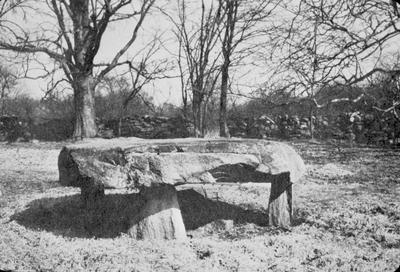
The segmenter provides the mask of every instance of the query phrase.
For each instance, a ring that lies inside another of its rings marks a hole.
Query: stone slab
[[[250,180],[246,180],[242,182],[268,182],[268,176],[280,174],[286,172],[290,172],[290,182],[297,182],[306,170],[301,158],[292,147],[284,143],[272,141],[249,139],[199,139],[195,138],[154,140],[145,140],[138,138],[116,138],[114,139],[93,139],[66,146],[61,151],[58,160],[60,183],[65,186],[83,187],[85,182],[89,180],[95,184],[104,186],[106,188],[135,188],[148,187],[160,184],[174,185],[218,182],[220,179],[215,177],[218,170],[222,171],[231,172],[229,166],[238,166],[247,171],[258,173],[260,175],[249,175]]]

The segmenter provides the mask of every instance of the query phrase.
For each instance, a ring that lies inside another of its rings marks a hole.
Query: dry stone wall
[[[150,139],[173,138],[182,138],[191,136],[193,129],[189,121],[179,117],[172,118],[164,117],[157,117],[147,115],[143,116],[127,117],[120,120],[112,120],[104,122],[104,130],[111,129],[115,136],[130,137],[136,137]]]
[[[322,116],[314,117],[312,119],[314,130],[314,134],[315,138],[344,140],[363,144],[380,145],[395,144],[400,142],[400,123],[396,120],[388,118],[385,119],[375,115],[369,114],[361,114],[356,112],[354,113],[345,113],[330,118]],[[242,118],[238,118],[231,120],[229,126],[230,132],[233,137],[254,138],[279,138],[283,139],[306,138],[310,138],[310,119],[306,117],[292,116],[285,115],[281,116],[276,116],[273,118],[264,115],[260,117]]]
[[[389,118],[385,119],[372,114],[345,113],[330,118],[321,116],[313,119],[315,137],[323,139],[337,139],[372,145],[384,145],[400,143],[400,122]],[[136,137],[148,139],[177,138],[186,138],[194,135],[194,129],[190,121],[180,117],[167,118],[167,117],[146,115],[140,116],[127,117],[120,120],[97,120],[99,131],[98,136],[103,138],[126,137]],[[277,116],[271,117],[266,115],[262,116],[230,119],[228,124],[231,136],[240,138],[289,139],[310,137],[309,127],[310,123],[309,118],[296,116]],[[73,122],[69,119],[53,119],[38,123],[30,123],[13,116],[0,116],[0,141],[14,142],[35,139],[46,141],[62,141],[70,138],[73,131]]]

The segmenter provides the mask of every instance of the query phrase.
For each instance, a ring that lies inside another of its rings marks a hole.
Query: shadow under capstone
[[[269,174],[257,171],[255,167],[246,164],[240,163],[235,164],[227,164],[214,168],[209,171],[218,183],[242,183],[246,182],[259,183],[271,183],[276,176]]]
[[[244,208],[221,201],[209,199],[202,194],[193,189],[186,189],[184,190],[178,191],[178,200],[180,205],[184,223],[187,230],[194,230],[207,224],[217,220],[232,220],[236,223],[253,223],[260,226],[268,226],[268,214],[260,211],[249,210]]]
[[[26,209],[12,216],[12,220],[28,228],[38,230],[44,230],[68,237],[77,238],[115,238],[127,232],[144,203],[143,197],[136,192],[135,194],[109,194],[105,195],[103,201],[94,209],[86,209],[83,204],[80,195],[76,195],[53,198],[44,198],[35,200],[30,203]],[[178,191],[178,199],[181,209],[183,220],[187,230],[193,230],[219,219],[232,220],[236,223],[253,223],[265,227],[268,223],[268,215],[264,213],[245,209],[222,201],[208,199],[203,195],[192,189],[185,189]]]

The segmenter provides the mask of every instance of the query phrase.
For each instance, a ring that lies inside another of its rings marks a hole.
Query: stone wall
[[[322,139],[334,139],[350,141],[365,144],[381,144],[385,145],[390,143],[394,144],[399,143],[400,137],[400,121],[388,118],[384,119],[379,116],[371,114],[363,114],[356,112],[354,113],[344,113],[330,118],[321,116],[312,118],[314,129],[314,137]],[[303,138],[310,138],[310,118],[304,117],[283,115],[272,118],[264,115],[260,117],[246,118],[239,118],[230,121],[229,126],[232,137],[261,138],[280,138],[284,139]]]
[[[193,129],[189,121],[179,117],[172,118],[162,117],[157,117],[146,115],[142,116],[128,117],[121,120],[110,120],[101,123],[105,124],[100,128],[104,128],[104,130],[111,129],[114,136],[131,137],[136,137],[150,139],[173,138],[182,138],[191,136]]]
[[[62,141],[68,139],[72,136],[73,130],[73,120],[67,119],[52,119],[47,121],[34,124],[30,125],[30,131],[32,138],[44,141]]]
[[[24,140],[29,140],[31,137],[30,131],[27,123],[15,116],[14,116],[2,115],[4,116],[0,116],[0,141],[15,142],[15,141]]]
[[[321,117],[313,118],[314,130],[314,136],[318,139],[337,139],[366,144],[380,144],[399,143],[400,137],[400,122],[392,119],[384,119],[372,114],[344,113],[333,118]],[[119,136],[126,137],[137,137],[149,139],[174,138],[181,138],[193,136],[194,129],[190,122],[180,117],[171,118],[150,116],[140,116],[128,117],[121,120],[97,120],[99,131],[99,137],[110,138]],[[309,118],[289,115],[271,117],[263,115],[259,117],[229,119],[229,125],[231,137],[250,138],[298,139],[310,137],[309,127],[310,123]],[[17,141],[35,139],[46,141],[59,141],[69,139],[73,131],[73,125],[71,120],[63,119],[54,119],[35,124],[30,124],[16,117],[0,116],[0,141]]]
[[[111,138],[119,136],[126,137],[137,137],[150,139],[171,138],[180,138],[192,136],[193,129],[190,123],[182,118],[155,117],[146,115],[142,116],[128,117],[121,120],[96,120],[99,129],[98,136],[105,138]],[[61,141],[69,139],[72,135],[73,131],[73,122],[69,119],[53,119],[31,124],[14,116],[0,116],[0,141],[6,141],[10,142],[21,141],[27,141],[32,139],[36,139],[44,141]]]

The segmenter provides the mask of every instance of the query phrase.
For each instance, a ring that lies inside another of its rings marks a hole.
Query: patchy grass
[[[77,189],[58,187],[57,158],[62,143],[56,143],[0,145],[0,259],[0,270],[31,271],[363,271],[385,271],[394,272],[400,263],[400,151],[387,149],[359,147],[352,148],[305,142],[292,143],[306,161],[308,173],[302,181],[294,186],[295,224],[290,230],[285,231],[268,227],[266,214],[270,187],[261,185],[207,186],[192,189],[180,188],[179,197],[183,215],[190,239],[184,242],[168,241],[135,241],[125,235],[130,216],[134,215],[142,204],[140,196],[133,192],[109,191],[104,204],[94,215],[82,207]]]

